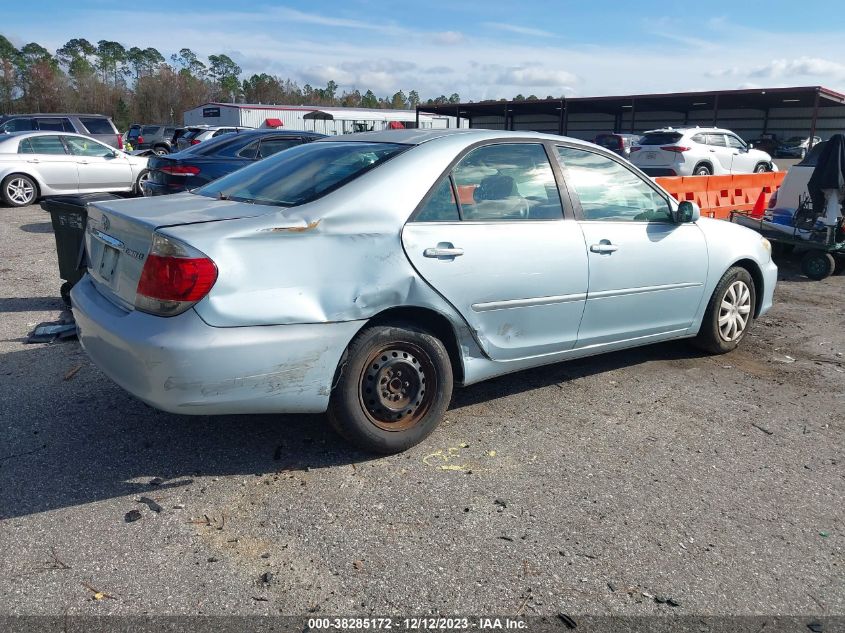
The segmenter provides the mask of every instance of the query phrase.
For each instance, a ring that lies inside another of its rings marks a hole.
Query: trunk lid
[[[636,144],[640,149],[632,153],[632,161],[635,165],[648,167],[657,166],[667,166],[673,164],[678,157],[678,153],[662,150],[661,146],[670,146],[675,145],[682,139],[682,133],[670,131],[668,132],[650,132],[642,136]]]
[[[102,294],[124,309],[133,310],[138,282],[156,229],[164,227],[253,217],[276,211],[274,207],[222,200],[187,193],[130,200],[101,201],[88,206],[88,221],[85,239],[89,274]]]

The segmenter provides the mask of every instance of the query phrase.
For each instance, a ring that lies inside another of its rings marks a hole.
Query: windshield
[[[345,141],[312,143],[291,148],[197,189],[194,193],[204,196],[262,204],[284,206],[295,206],[312,201],[348,183],[409,147],[401,144],[356,142]]]

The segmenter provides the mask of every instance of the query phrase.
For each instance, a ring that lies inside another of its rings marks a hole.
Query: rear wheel
[[[832,275],[836,267],[836,261],[832,254],[821,251],[808,251],[801,260],[801,270],[807,277],[813,280],[822,280]]]
[[[748,330],[756,308],[756,289],[752,278],[748,271],[740,267],[732,267],[723,276],[710,299],[698,334],[693,341],[697,347],[714,354],[726,353],[736,348]]]
[[[769,171],[771,171],[770,170],[769,166],[765,163],[760,163],[755,166],[754,173],[765,173]]]
[[[336,387],[332,392],[328,413],[329,421],[338,433],[362,449],[385,454],[401,452],[419,443],[435,430],[443,418],[450,402],[453,388],[452,364],[442,342],[430,334],[411,325],[398,324],[391,326],[374,326],[362,330],[350,344],[340,369]]]
[[[157,155],[165,155],[169,153],[167,148],[163,146],[157,146],[153,148],[153,152]]]
[[[0,194],[7,205],[15,207],[22,207],[33,203],[38,198],[38,188],[36,183],[31,177],[21,174],[12,174],[3,180],[2,184],[0,184]]]
[[[712,175],[712,170],[710,166],[706,164],[698,164],[695,168],[692,175],[699,176],[705,176]]]

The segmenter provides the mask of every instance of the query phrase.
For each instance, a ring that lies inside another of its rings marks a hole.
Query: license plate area
[[[119,251],[115,248],[104,243],[103,250],[98,270],[100,277],[105,281],[111,281],[114,274],[119,256]]]
[[[645,157],[650,160],[653,160],[657,158],[657,152],[651,151],[647,152],[646,151]]]

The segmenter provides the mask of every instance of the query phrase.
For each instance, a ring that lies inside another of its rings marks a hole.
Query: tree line
[[[411,109],[421,104],[460,103],[460,96],[456,93],[434,97],[422,103],[417,90],[399,91],[391,96],[378,96],[371,90],[340,90],[337,82],[329,81],[325,87],[301,86],[295,81],[266,73],[256,74],[242,79],[242,69],[227,54],[214,54],[202,59],[190,49],[184,48],[167,58],[155,48],[127,47],[117,41],[101,40],[95,44],[83,38],[73,38],[53,52],[33,41],[18,48],[0,33],[0,114],[65,112],[100,113],[111,116],[120,130],[126,129],[131,122],[181,123],[183,112],[206,102],[215,101],[253,103]]]

